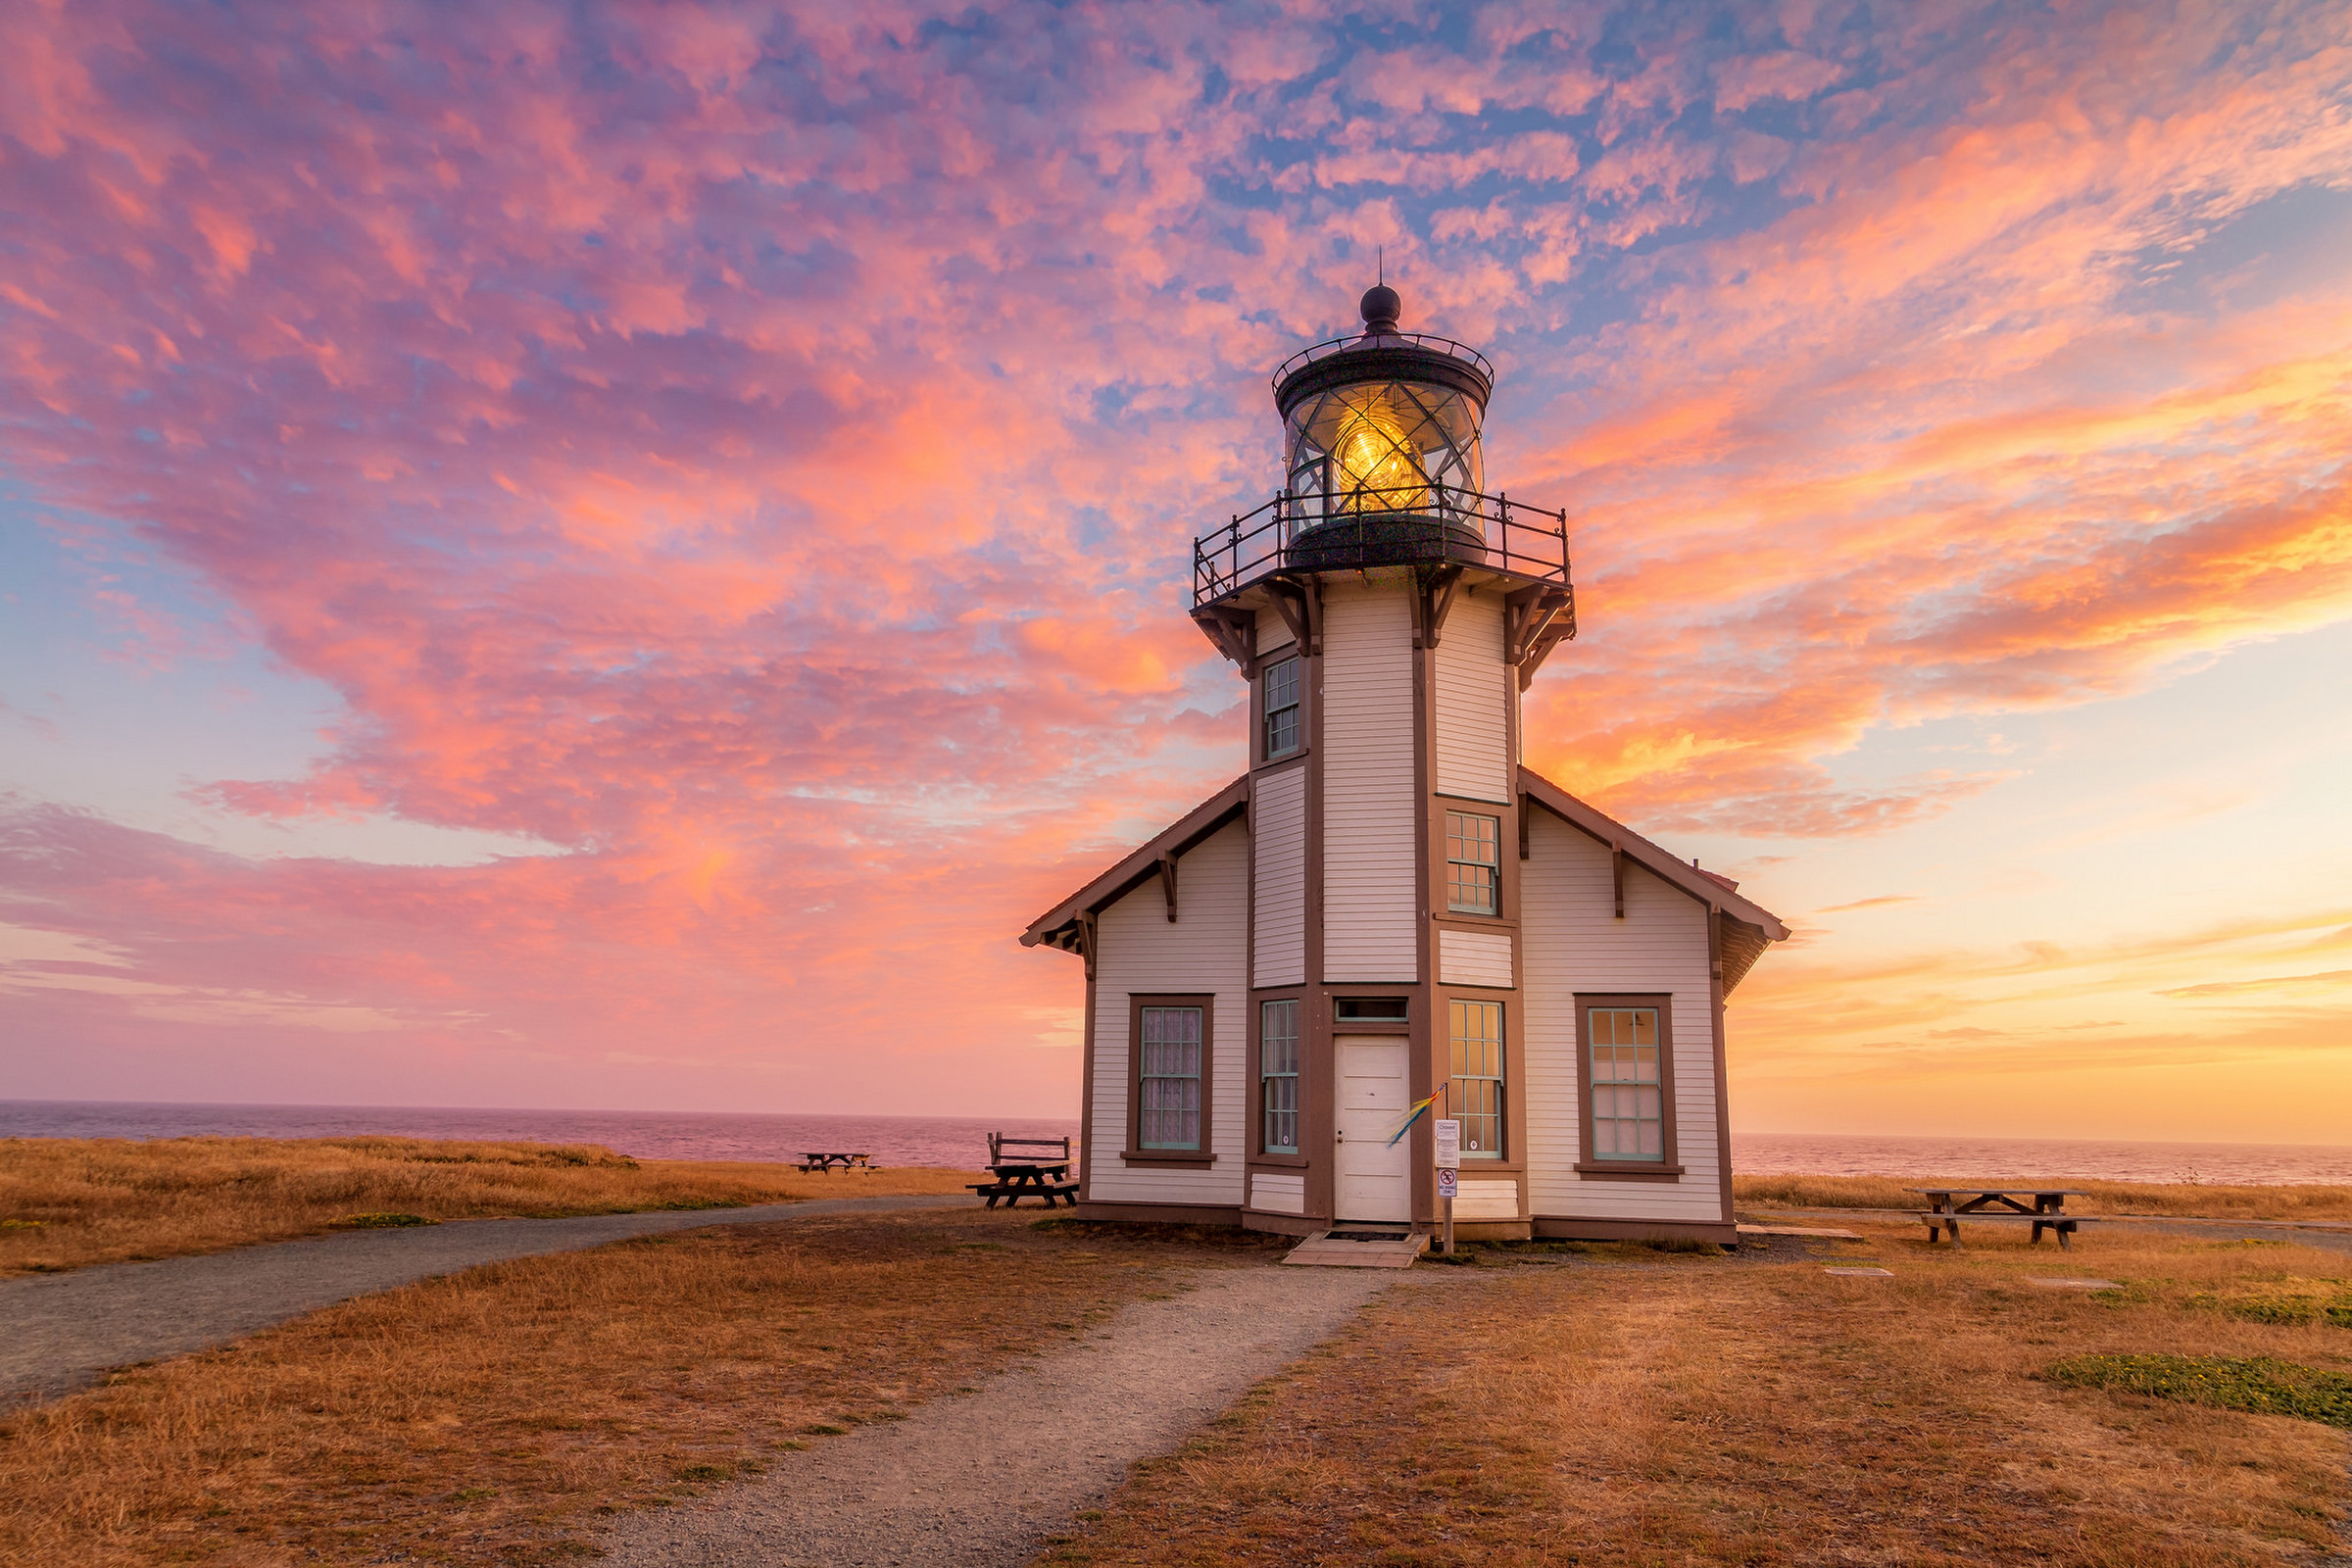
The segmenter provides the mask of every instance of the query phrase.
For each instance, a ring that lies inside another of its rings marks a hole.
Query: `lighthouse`
[[[1021,941],[1079,954],[1087,984],[1079,1208],[1093,1217],[1229,1223],[1298,1234],[1424,1235],[1440,1211],[1431,1133],[1439,1117],[1459,1123],[1456,1228],[1469,1236],[1733,1239],[1725,1068],[1725,999],[1785,926],[1726,879],[1672,855],[1523,766],[1521,694],[1577,628],[1566,514],[1489,487],[1483,427],[1497,382],[1494,366],[1471,346],[1403,328],[1400,295],[1383,284],[1362,295],[1360,331],[1298,351],[1271,378],[1285,456],[1277,494],[1195,540],[1190,614],[1248,686],[1248,771],[1031,925]]]

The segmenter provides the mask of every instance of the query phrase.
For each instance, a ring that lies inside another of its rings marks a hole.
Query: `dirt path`
[[[1110,1493],[1134,1460],[1169,1450],[1248,1389],[1340,1329],[1357,1308],[1399,1277],[1392,1271],[1265,1267],[1197,1273],[1174,1298],[1133,1303],[1082,1345],[1000,1376],[972,1395],[935,1401],[899,1422],[821,1441],[808,1452],[788,1454],[765,1476],[686,1507],[633,1516],[604,1541],[612,1568],[985,1568],[1025,1563],[1077,1511]]]
[[[888,1196],[713,1209],[629,1213],[548,1219],[469,1220],[409,1229],[359,1231],[153,1262],[101,1265],[59,1275],[21,1277],[0,1282],[0,1407],[17,1399],[54,1396],[89,1383],[104,1369],[206,1348],[335,1302],[490,1262],[582,1249],[640,1235],[726,1224],[760,1223],[808,1216],[973,1203],[969,1198]]]

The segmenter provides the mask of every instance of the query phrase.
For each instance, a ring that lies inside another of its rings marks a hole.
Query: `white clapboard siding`
[[[1377,583],[1328,589],[1325,604],[1322,711],[1324,975],[1330,981],[1395,981],[1410,983],[1418,980],[1413,686],[1410,617],[1404,583]]]
[[[1295,639],[1280,612],[1269,605],[1260,609],[1257,613],[1255,646],[1261,655],[1271,655],[1294,643]]]
[[[1629,860],[1625,863],[1626,917],[1614,917],[1608,848],[1536,808],[1529,821],[1531,858],[1522,863],[1523,1015],[1521,1091],[1527,1111],[1529,1195],[1535,1216],[1720,1221],[1722,1216],[1717,1129],[1721,1093],[1715,1079],[1706,906]],[[1574,1168],[1579,1156],[1580,1081],[1574,994],[1578,992],[1671,994],[1677,1153],[1687,1173],[1676,1182],[1582,1180]]]
[[[1439,932],[1440,979],[1443,984],[1509,988],[1513,985],[1512,937],[1506,932],[1479,932],[1443,928]]]
[[[1519,1201],[1519,1183],[1513,1180],[1480,1180],[1460,1179],[1453,1206],[1453,1217],[1459,1221],[1516,1220],[1527,1216]]]
[[[1438,794],[1507,805],[1513,797],[1514,760],[1509,755],[1508,713],[1514,673],[1504,662],[1503,602],[1491,591],[1458,595],[1444,623],[1434,659],[1435,786]]]
[[[1167,922],[1161,885],[1155,877],[1100,912],[1097,931],[1095,1074],[1089,1197],[1102,1201],[1241,1205],[1249,1091],[1246,941],[1249,840],[1246,827],[1237,821],[1183,856],[1178,864],[1179,921]],[[1128,1146],[1130,995],[1211,993],[1212,1080],[1208,1138],[1217,1162],[1206,1168],[1126,1167],[1120,1153]]]
[[[1250,1180],[1250,1207],[1263,1211],[1290,1214],[1302,1214],[1305,1210],[1305,1184],[1303,1174],[1260,1172],[1252,1173]]]
[[[1305,981],[1305,892],[1306,770],[1301,766],[1258,775],[1253,780],[1250,834],[1255,868],[1253,983],[1258,987],[1297,986]]]

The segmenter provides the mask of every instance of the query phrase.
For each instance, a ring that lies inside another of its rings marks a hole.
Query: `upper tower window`
[[[1270,663],[1264,670],[1262,684],[1264,718],[1264,758],[1269,760],[1287,756],[1297,751],[1300,743],[1299,668],[1297,657]]]
[[[1497,912],[1497,883],[1499,860],[1499,817],[1449,810],[1446,814],[1446,852],[1448,863],[1448,907],[1451,911],[1493,914]]]

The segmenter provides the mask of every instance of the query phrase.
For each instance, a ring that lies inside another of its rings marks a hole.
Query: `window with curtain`
[[[1500,822],[1497,816],[1448,810],[1446,814],[1446,851],[1448,862],[1448,909],[1457,912],[1496,913]]]
[[[1262,1152],[1276,1153],[1296,1153],[1298,1150],[1298,1002],[1293,999],[1261,1003],[1261,1073]]]
[[[1141,1009],[1141,1035],[1139,1149],[1198,1152],[1201,1147],[1202,1009],[1197,1006],[1146,1006]]]
[[[1501,1003],[1455,1001],[1448,1004],[1451,1043],[1450,1114],[1461,1123],[1461,1154],[1464,1159],[1500,1159],[1503,1153],[1504,1073]]]
[[[1592,1159],[1664,1162],[1665,1154],[1658,1008],[1636,1006],[1594,1006],[1587,1008]]]

